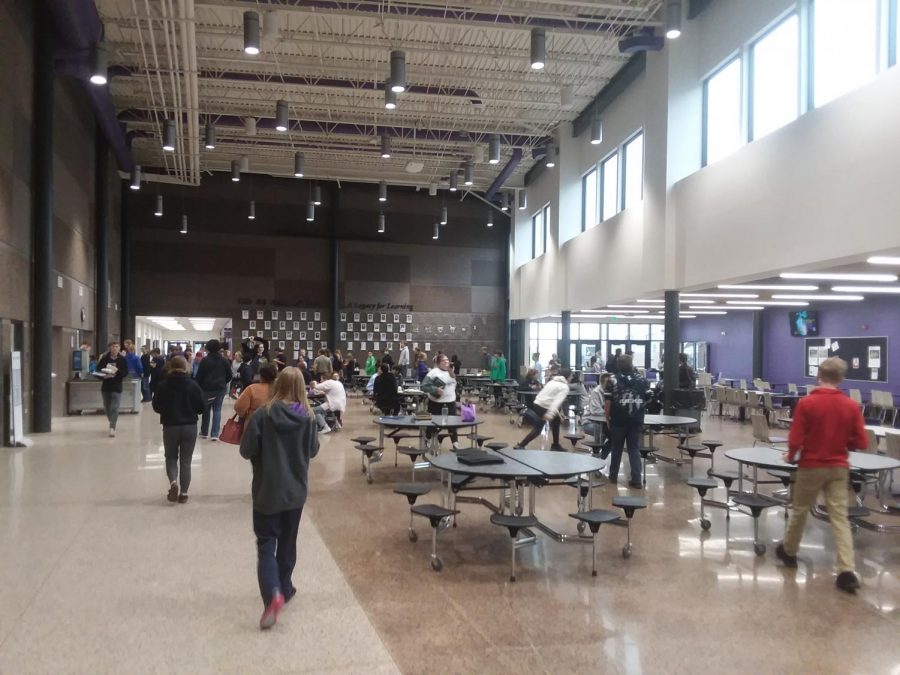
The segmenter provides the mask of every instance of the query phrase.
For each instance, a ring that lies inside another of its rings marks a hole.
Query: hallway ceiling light
[[[163,195],[157,195],[156,202],[156,206],[154,212],[154,216],[159,217],[163,216]]]
[[[673,0],[668,3],[666,17],[666,37],[669,39],[677,39],[681,34],[682,9],[680,0]]]
[[[163,151],[174,152],[176,141],[176,130],[174,120],[165,119],[163,123],[162,146]]]
[[[832,286],[830,290],[837,292],[864,293],[900,294],[900,286],[845,286],[840,285],[836,286]]]
[[[443,226],[448,223],[448,210],[446,206],[442,206],[440,219],[439,224]]]
[[[107,84],[108,70],[108,56],[105,44],[101,42],[91,44],[90,53],[90,75],[89,79],[91,83],[100,86]]]
[[[380,233],[384,233],[385,231],[385,217],[383,213],[380,213],[378,217],[378,232]]]
[[[248,217],[249,220],[255,220],[256,216],[255,211],[255,201],[251,200],[249,204],[249,208]]]
[[[716,287],[725,290],[767,290],[802,291],[815,291],[819,290],[819,285],[797,285],[757,284],[737,284],[733,285],[721,284]]]
[[[311,200],[307,206],[307,213],[306,218],[307,222],[313,222],[315,218],[315,205]]]
[[[712,293],[701,292],[697,293],[679,293],[680,297],[701,298],[705,297],[714,298],[759,298],[758,294],[751,293],[747,294],[741,293]]]
[[[200,331],[212,331],[214,327],[216,320],[215,318],[209,318],[205,317],[199,318],[189,317],[188,320],[195,330]]]
[[[860,301],[864,300],[864,296],[860,295],[824,294],[772,294],[773,299],[791,300],[836,301]]]
[[[870,264],[889,265],[900,265],[900,257],[894,256],[873,256],[868,258],[866,262]]]
[[[438,240],[439,238],[439,233],[440,229],[438,223],[434,223],[434,227],[432,239],[434,240]]]
[[[399,50],[395,50],[390,52],[390,78],[391,90],[396,93],[401,93],[405,91],[406,87],[406,66],[405,53]]]
[[[488,156],[488,164],[499,164],[501,155],[500,139],[498,135],[495,134],[491,136],[489,141]]]
[[[531,29],[530,48],[530,64],[532,70],[540,70],[545,67],[546,59],[546,50],[545,45],[546,35],[544,27],[535,27]]]
[[[386,135],[381,135],[381,157],[386,159],[391,157],[391,138]]]
[[[725,305],[736,305],[771,306],[808,306],[810,302],[802,301],[786,301],[764,300],[744,301],[746,300],[727,300]]]
[[[517,206],[518,210],[525,210],[527,207],[527,191],[524,189],[517,191]]]
[[[188,234],[188,218],[186,214],[182,214],[182,219],[180,233],[183,234]]]
[[[135,190],[140,190],[141,174],[141,169],[140,165],[135,165],[131,175],[130,189]]]
[[[388,83],[385,84],[384,107],[389,110],[394,110],[397,106],[397,97],[396,93],[390,87]]]
[[[243,15],[244,47],[244,52],[249,55],[257,55],[260,51],[260,29],[259,14],[254,11],[245,11]]]
[[[295,152],[294,157],[294,170],[293,175],[296,177],[304,177],[304,157],[303,153],[299,152]]]
[[[590,142],[593,146],[602,143],[603,134],[602,121],[599,117],[595,117],[591,123]]]
[[[803,279],[820,280],[843,281],[880,282],[894,282],[898,280],[898,275],[888,274],[848,273],[782,273],[779,277],[787,279]]]
[[[456,192],[458,188],[458,173],[455,169],[450,173],[449,180],[449,192]]]
[[[489,208],[488,211],[487,221],[486,226],[489,228],[493,227],[494,223],[494,221],[493,208]]]
[[[214,149],[216,144],[216,139],[215,126],[208,122],[205,126],[205,140],[204,147],[209,150]]]
[[[378,195],[378,202],[387,202],[387,185],[385,181],[381,181],[379,184]]]
[[[316,206],[322,206],[322,190],[320,185],[316,184],[313,189],[313,204]]]
[[[231,180],[234,182],[240,182],[240,162],[237,160],[232,160]]]
[[[286,100],[281,99],[276,102],[275,125],[276,130],[282,132],[287,131],[289,124],[289,115],[288,104]]]
[[[474,164],[472,160],[466,160],[464,167],[464,184],[467,186],[471,186],[474,181]]]

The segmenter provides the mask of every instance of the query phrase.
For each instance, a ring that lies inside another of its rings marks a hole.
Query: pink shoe
[[[260,619],[259,625],[261,630],[265,630],[270,628],[275,625],[278,615],[284,606],[285,600],[280,591],[275,591],[272,598],[266,607]]]

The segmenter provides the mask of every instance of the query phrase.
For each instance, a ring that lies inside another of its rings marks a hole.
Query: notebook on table
[[[462,464],[471,466],[495,464],[502,464],[506,462],[503,457],[480,450],[466,450],[457,452],[457,460]]]

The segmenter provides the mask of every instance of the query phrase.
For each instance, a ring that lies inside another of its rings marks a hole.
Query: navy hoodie
[[[204,411],[205,403],[203,392],[194,380],[186,373],[173,372],[160,382],[156,389],[152,401],[153,410],[159,414],[162,426],[170,426],[196,424],[198,415]]]

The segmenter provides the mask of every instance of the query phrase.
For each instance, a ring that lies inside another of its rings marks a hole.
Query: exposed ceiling
[[[519,147],[524,157],[507,180],[517,186],[533,163],[532,149],[542,147],[562,122],[573,120],[629,58],[617,49],[621,35],[659,26],[663,0],[626,0],[595,2],[588,0],[452,0],[443,2],[376,0],[96,0],[104,26],[110,63],[110,90],[121,118],[134,133],[134,160],[148,171],[161,170],[170,179],[197,185],[204,171],[230,171],[231,161],[246,155],[249,172],[291,176],[295,150],[305,153],[306,177],[421,185],[440,184],[467,159],[475,160],[474,190],[485,191]],[[383,85],[389,74],[390,50],[405,51],[408,91],[399,94],[396,110],[385,110]],[[263,39],[260,54],[252,56],[243,52],[243,12],[259,12]],[[530,69],[530,34],[535,25],[546,28],[546,68]],[[175,119],[179,138],[174,154],[161,151],[163,120]],[[275,105],[279,99],[288,100],[291,124],[287,133],[274,130]],[[486,163],[486,145],[491,134],[499,134],[504,142],[500,164]],[[381,132],[393,137],[392,158],[383,160],[378,147]],[[216,124],[216,149],[203,149],[204,124]],[[257,120],[255,136],[245,130],[245,117]],[[409,173],[411,161],[424,164],[419,172]]]

